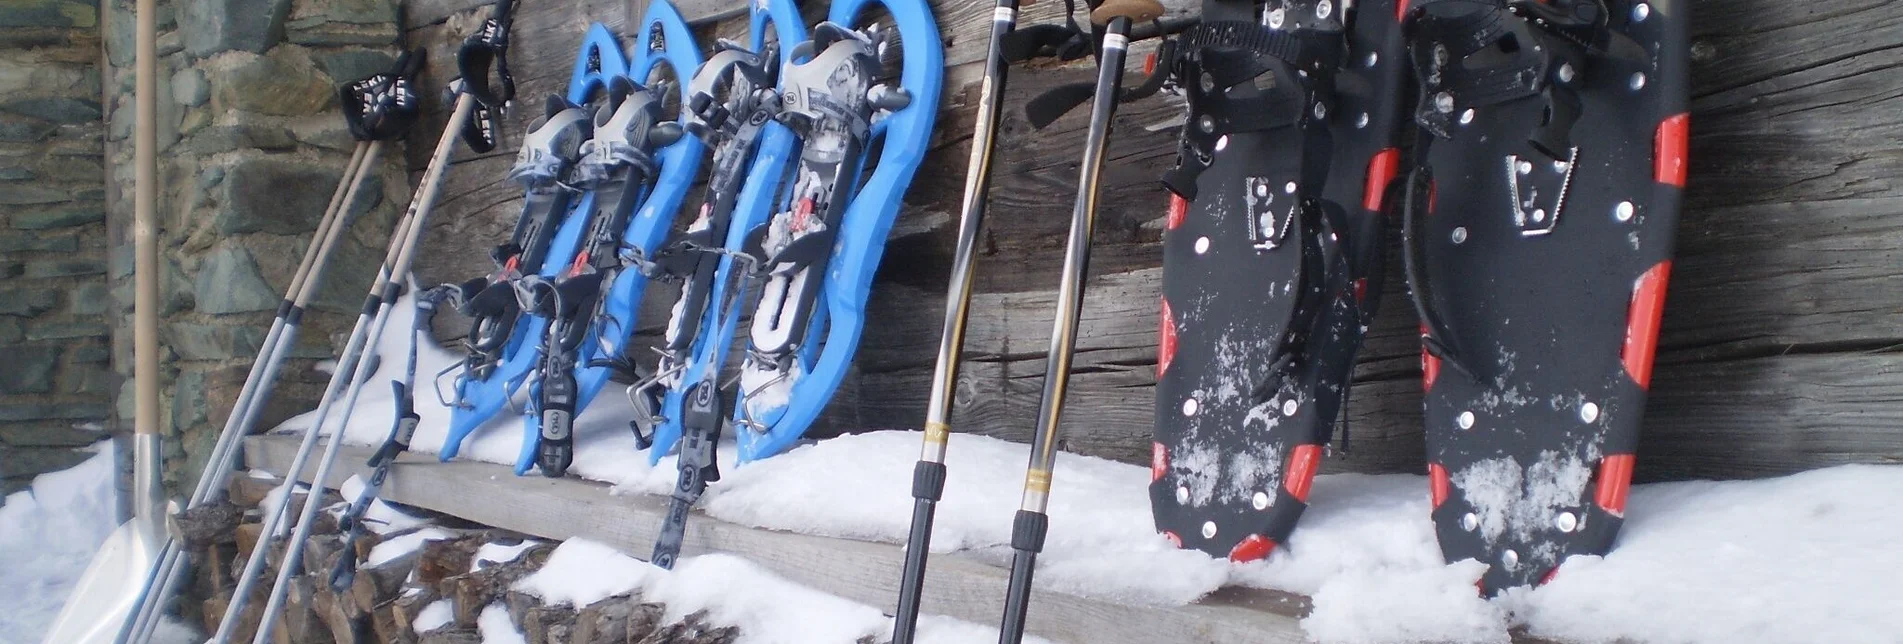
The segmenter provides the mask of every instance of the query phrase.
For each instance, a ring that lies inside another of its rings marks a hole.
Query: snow
[[[116,469],[111,442],[100,442],[94,449],[96,454],[75,467],[35,477],[29,489],[8,495],[0,510],[0,588],[8,589],[0,603],[0,642],[37,642],[54,620],[77,581],[88,566],[97,549],[118,526],[118,494],[114,484]],[[167,619],[154,634],[154,642],[165,643],[196,641],[188,628]]]
[[[505,607],[500,602],[487,605],[478,616],[478,629],[485,644],[527,644],[527,639],[516,625]]]
[[[578,538],[563,543],[552,552],[544,567],[517,582],[513,589],[539,597],[546,604],[582,607],[618,594],[638,592],[642,600],[666,604],[663,620],[671,624],[704,609],[711,624],[737,626],[741,634],[737,644],[839,644],[870,636],[881,639],[891,633],[892,621],[877,608],[836,597],[784,579],[740,557],[716,554],[681,559],[673,571],[661,570],[600,543]],[[918,642],[927,643],[993,642],[999,636],[995,628],[941,617],[921,619]],[[1034,636],[1026,641],[1044,642]]]
[[[428,520],[401,511],[380,499],[372,500],[363,517],[365,528],[372,533],[381,534],[400,532],[424,525]],[[346,501],[345,507],[360,497],[367,485],[359,476],[353,475],[341,485],[341,495]]]
[[[499,565],[513,561],[541,542],[533,540],[524,540],[517,544],[486,543],[478,549],[472,558],[471,571],[480,570],[490,565]]]
[[[366,567],[374,567],[402,557],[421,548],[427,542],[451,538],[451,533],[435,528],[426,527],[379,542],[371,551],[362,565]]]
[[[455,616],[451,599],[437,599],[423,608],[412,623],[412,629],[420,635],[450,624]]]
[[[1060,453],[1050,503],[1050,533],[1037,578],[1041,587],[1129,605],[1182,605],[1228,584],[1277,589],[1311,595],[1315,611],[1301,623],[1308,636],[1320,642],[1501,641],[1512,628],[1558,640],[1589,642],[1894,642],[1903,625],[1903,586],[1882,572],[1903,570],[1903,548],[1891,547],[1903,527],[1903,466],[1845,466],[1761,481],[1669,483],[1634,487],[1618,548],[1606,557],[1573,558],[1544,588],[1513,591],[1489,602],[1474,596],[1477,563],[1444,563],[1434,539],[1425,476],[1322,474],[1312,486],[1309,509],[1290,540],[1264,561],[1237,564],[1175,549],[1153,532],[1147,497],[1148,468]],[[731,442],[721,449],[722,478],[699,503],[707,515],[738,524],[808,534],[903,544],[912,506],[909,484],[920,441],[914,432],[871,432],[805,445],[773,458],[735,469]],[[951,440],[945,498],[939,505],[931,550],[1004,565],[1028,449],[1023,445],[963,433]],[[630,558],[616,559],[596,550],[570,590],[542,589],[574,603],[637,587],[680,603],[669,610],[746,604],[764,572],[730,556],[682,560],[671,577]],[[676,481],[673,456],[650,468],[626,429],[632,410],[621,392],[610,389],[577,418],[575,475],[612,484],[616,493],[665,494]],[[466,459],[512,464],[520,450],[521,419],[506,413],[472,435],[462,451]],[[389,429],[390,389],[376,385],[364,393],[346,439],[358,445],[378,445]],[[1525,499],[1544,505],[1547,490],[1579,474],[1570,454],[1511,483]],[[449,417],[425,382],[416,399],[423,422],[412,444],[416,451],[437,452]],[[1500,531],[1536,528],[1510,503],[1486,512]],[[446,350],[423,346],[417,373],[433,373],[455,360]],[[817,599],[844,624],[873,623],[865,613]],[[737,621],[778,619],[769,601],[751,615],[727,606]],[[381,350],[399,356],[408,334],[390,334]],[[725,600],[694,590],[727,579]],[[392,328],[406,328],[410,307],[402,306]],[[798,627],[789,627],[786,641],[809,641]],[[281,430],[308,426],[306,415],[287,422]]]

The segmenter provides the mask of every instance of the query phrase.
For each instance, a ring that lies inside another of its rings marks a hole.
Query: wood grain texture
[[[394,465],[382,491],[382,498],[552,540],[586,537],[638,556],[650,550],[667,509],[665,497],[611,495],[606,484],[576,480],[512,476],[504,466],[463,461],[439,463],[426,455],[406,454]],[[1035,589],[1028,632],[1057,641],[1083,644],[1230,643],[1299,644],[1306,641],[1296,621],[1306,600],[1280,592],[1230,588],[1199,604],[1170,607],[1128,606]],[[696,514],[689,523],[682,555],[724,552],[739,554],[795,582],[891,612],[903,566],[902,549],[898,545],[836,539],[745,527]],[[1008,570],[955,554],[934,555],[922,607],[925,612],[989,624],[1001,616]],[[284,473],[297,447],[294,437],[258,436],[246,439],[246,466]],[[371,453],[365,448],[345,447],[326,485],[334,487],[352,475],[368,476],[361,464]],[[311,482],[315,467],[299,474],[299,480]]]
[[[1903,355],[1903,155],[1903,12],[1903,3],[1874,0],[1800,4],[1770,0],[1682,0],[1657,3],[1694,14],[1691,172],[1639,470],[1641,480],[1766,476],[1845,462],[1896,462],[1903,450]],[[1076,112],[1039,131],[1024,121],[1022,103],[1046,89],[1092,78],[1090,64],[1036,61],[1012,70],[976,280],[977,290],[955,424],[959,430],[1024,440],[1033,424],[1085,117]],[[1062,435],[1069,450],[1136,462],[1148,459],[1163,194],[1155,179],[1173,162],[1180,101],[1162,97],[1124,105],[1114,121],[1074,377]],[[937,131],[880,267],[856,376],[828,410],[829,428],[919,426],[943,310],[990,5],[982,0],[936,0],[949,68]],[[1348,407],[1350,454],[1331,456],[1330,470],[1417,471],[1422,467],[1416,324],[1399,271],[1398,232],[1390,231],[1390,270]],[[424,281],[460,280],[488,270],[487,248],[506,233],[520,205],[519,190],[501,180],[512,148],[481,158],[457,158],[418,267]],[[588,21],[619,27],[645,5],[639,0],[582,0],[564,3],[523,2],[517,22],[515,57],[524,99],[513,116],[518,134],[532,115],[529,99],[560,88]],[[415,0],[404,5],[409,43],[431,47],[430,87],[445,81],[453,44],[475,24],[474,0]],[[443,117],[438,106],[409,146],[413,173]],[[1020,25],[1053,22],[1062,2],[1025,5]],[[679,3],[690,18],[718,18],[731,4],[696,0]],[[729,17],[702,26],[703,40],[738,35],[739,20]],[[1191,0],[1170,0],[1171,15],[1187,15]],[[803,12],[822,16],[825,2],[808,2]],[[659,307],[648,305],[642,319],[658,322]]]

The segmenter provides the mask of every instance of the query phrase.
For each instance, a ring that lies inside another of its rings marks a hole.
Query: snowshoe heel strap
[[[1478,379],[1475,373],[1466,366],[1455,343],[1453,330],[1438,307],[1439,299],[1427,274],[1425,240],[1422,235],[1422,220],[1431,210],[1433,183],[1431,172],[1426,167],[1416,169],[1408,178],[1403,210],[1403,249],[1404,273],[1410,287],[1408,291],[1419,320],[1423,348],[1430,355],[1440,360],[1442,365],[1466,377]]]
[[[1190,106],[1190,120],[1183,128],[1177,166],[1166,172],[1162,181],[1173,193],[1193,201],[1196,193],[1196,180],[1212,161],[1217,142],[1227,135],[1273,129],[1302,123],[1310,110],[1310,104],[1317,98],[1298,73],[1309,58],[1299,40],[1283,32],[1270,31],[1252,23],[1214,23],[1191,29],[1211,27],[1216,35],[1190,34],[1186,52],[1176,60],[1174,74],[1182,81]],[[1237,97],[1230,94],[1229,89],[1248,82],[1264,90],[1252,96]],[[1250,49],[1217,45],[1228,44],[1250,44]]]
[[[1579,13],[1532,3],[1471,0],[1425,0],[1412,6],[1406,20],[1412,62],[1418,84],[1418,98],[1414,118],[1423,130],[1441,139],[1450,138],[1456,119],[1470,119],[1469,110],[1537,96],[1544,100],[1547,116],[1528,136],[1529,144],[1553,159],[1566,160],[1572,147],[1570,130],[1579,117],[1580,101],[1574,88],[1586,72],[1586,50],[1575,35],[1555,31],[1605,13],[1595,2],[1568,1]]]

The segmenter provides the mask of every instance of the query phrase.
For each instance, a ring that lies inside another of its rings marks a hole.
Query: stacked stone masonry
[[[336,86],[386,69],[394,59],[399,34],[392,0],[160,0],[157,16],[160,269],[161,279],[161,414],[167,487],[175,494],[197,476],[269,326],[272,317],[356,145],[337,110]],[[36,474],[78,462],[80,447],[133,425],[130,325],[134,294],[132,229],[135,17],[131,0],[23,0],[0,5],[0,202],[7,214],[0,233],[0,346],[15,362],[0,371],[0,477],[9,492]],[[352,210],[353,218],[262,421],[265,428],[313,405],[327,377],[313,368],[347,331],[408,192],[398,151],[389,152]]]

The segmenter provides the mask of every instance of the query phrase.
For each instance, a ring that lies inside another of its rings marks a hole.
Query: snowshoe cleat
[[[1420,92],[1412,113],[1419,130],[1405,205],[1406,271],[1422,328],[1427,443],[1435,530],[1447,560],[1476,559],[1490,566],[1479,582],[1485,593],[1544,581],[1567,556],[1605,554],[1621,524],[1653,358],[1685,174],[1688,88],[1687,2],[1604,0],[1414,0],[1404,17],[1409,51]]]
[[[1259,560],[1287,540],[1306,506],[1308,492],[1346,400],[1355,355],[1374,312],[1383,268],[1384,212],[1399,156],[1395,146],[1403,108],[1405,59],[1393,0],[1335,3],[1324,0],[1272,0],[1266,3],[1205,1],[1201,22],[1178,38],[1172,73],[1190,103],[1178,163],[1163,180],[1172,194],[1166,226],[1154,450],[1150,494],[1156,528],[1177,545],[1237,561]]]

